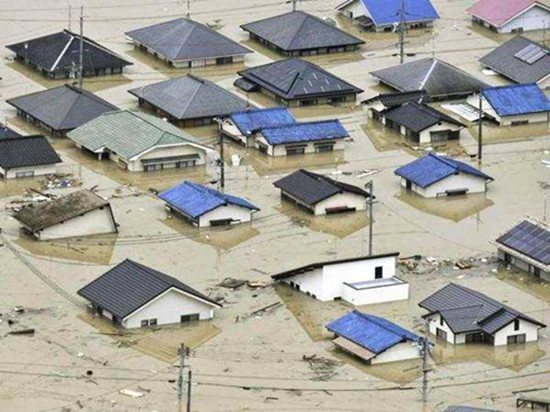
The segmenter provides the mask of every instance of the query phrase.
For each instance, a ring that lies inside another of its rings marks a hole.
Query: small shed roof
[[[488,181],[493,181],[491,177],[484,173],[467,164],[448,157],[440,156],[430,152],[429,154],[408,164],[397,169],[395,174],[408,180],[423,188],[427,187],[447,177],[457,173],[463,173],[473,175],[484,179]]]
[[[414,132],[418,133],[428,128],[441,122],[446,122],[461,127],[465,127],[465,125],[449,116],[429,106],[414,102],[410,102],[397,107],[393,107],[383,112],[382,114],[385,118],[389,119],[395,123],[401,125]]]
[[[387,108],[395,107],[409,102],[424,103],[429,100],[429,96],[425,90],[414,90],[414,91],[379,94],[379,95],[363,101],[362,100],[361,104],[369,104],[374,103],[378,101]]]
[[[242,198],[226,194],[211,188],[188,181],[184,181],[178,185],[160,193],[159,197],[173,207],[183,213],[193,218],[197,218],[221,206],[231,204],[255,211],[260,209]]]
[[[363,44],[364,41],[340,29],[329,24],[315,16],[301,11],[294,11],[242,25],[242,29],[270,42],[285,51],[292,51],[334,47],[339,47]]]
[[[13,137],[0,138],[0,166],[5,170],[22,167],[27,167],[56,164],[62,162],[57,153],[44,136],[35,136]]]
[[[515,17],[521,14],[531,7],[535,5],[549,9],[543,3],[537,0],[508,0],[504,2],[497,0],[480,0],[468,9],[468,13],[497,27],[500,27]]]
[[[1,123],[0,124],[0,139],[7,138],[20,137],[21,135],[15,131],[5,125]]]
[[[400,0],[357,0],[362,2],[366,8],[373,22],[377,26],[381,26],[394,24],[400,22],[402,3],[404,3],[404,9],[403,18],[405,22],[410,23],[414,22],[431,21],[439,19],[439,15],[430,0]],[[349,1],[337,8],[341,9],[354,1]]]
[[[329,323],[326,328],[337,335],[344,337],[376,354],[379,354],[396,345],[403,342],[418,342],[422,338],[396,324],[380,317],[363,313],[357,310],[353,310],[345,315]]]
[[[288,109],[284,107],[277,107],[275,108],[255,109],[230,113],[232,114],[228,115],[243,135],[250,135],[255,131],[263,127],[269,127],[281,125],[287,125],[296,121]]]
[[[175,278],[129,259],[128,258],[78,291],[78,295],[115,315],[122,320],[164,292],[172,288],[177,289],[188,295],[212,306],[221,307],[221,305]]]
[[[544,265],[550,265],[550,228],[547,224],[531,219],[524,219],[495,240],[497,244],[510,248],[529,258],[534,260]]]
[[[482,90],[482,94],[493,109],[501,116],[508,116],[523,115],[550,111],[550,101],[543,91],[539,88],[537,84],[528,84],[524,85],[515,85],[496,87]]]
[[[30,230],[36,232],[66,221],[73,218],[106,206],[109,206],[109,202],[88,190],[80,190],[53,200],[24,207],[14,214],[14,218],[20,222]]]
[[[349,134],[338,119],[330,120],[293,123],[284,125],[263,127],[258,130],[265,138],[269,144],[273,145],[294,143],[315,141],[341,139],[349,137]]]

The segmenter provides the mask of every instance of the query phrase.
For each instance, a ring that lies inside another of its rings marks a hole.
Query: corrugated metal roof
[[[465,125],[457,121],[451,117],[429,106],[416,103],[417,102],[409,102],[397,107],[395,107],[385,110],[382,114],[385,118],[389,119],[395,123],[401,125],[414,132],[418,133],[428,128],[441,122],[446,122],[455,125],[465,127]]]
[[[362,0],[362,1],[369,13],[371,18],[376,26],[388,25],[400,22],[402,5],[403,0]],[[429,0],[404,0],[405,11],[403,17],[405,22],[433,21],[440,18],[437,11]]]
[[[184,181],[178,185],[171,188],[159,194],[160,198],[176,209],[193,218],[197,218],[206,213],[219,207],[227,204],[231,204],[243,207],[252,210],[258,210],[260,209],[244,199],[223,193],[208,187],[188,181]]]
[[[541,89],[535,84],[528,84],[526,85],[516,85],[496,87],[482,90],[482,94],[494,110],[501,116],[510,116],[544,112],[550,111],[550,101]]]
[[[256,109],[230,113],[229,117],[237,127],[243,135],[249,135],[260,128],[281,125],[287,125],[296,121],[288,109],[283,107],[275,107],[277,108]]]
[[[490,176],[465,163],[447,157],[439,156],[433,153],[429,154],[395,170],[395,174],[404,178],[414,183],[419,186],[424,188],[443,179],[456,173],[464,173],[480,177],[489,181],[493,180]]]
[[[313,141],[341,139],[348,137],[349,135],[338,119],[333,120],[318,121],[294,123],[279,126],[265,127],[260,128],[259,132],[265,137],[269,144],[273,145]]]
[[[541,224],[536,224],[528,220],[524,220],[509,230],[503,235],[496,239],[496,242],[515,250],[525,255],[530,258],[542,263],[545,265],[550,265],[550,230]]]
[[[343,337],[340,336],[333,340],[333,344],[350,353],[366,361],[371,359],[377,355],[362,346],[355,343]]]
[[[379,354],[395,345],[399,343],[408,341],[415,342],[419,341],[421,338],[415,334],[385,319],[353,310],[353,311],[329,323],[326,327],[328,330],[353,342],[363,347],[376,354]]]
[[[480,0],[468,9],[468,13],[485,21],[488,22],[497,27],[501,26],[517,15],[521,13],[534,4],[542,4],[537,0],[508,0],[504,1],[498,0]]]
[[[96,305],[123,319],[165,291],[173,287],[212,305],[220,307],[218,303],[180,281],[156,270],[133,261],[127,259],[116,266],[78,291],[79,295]]]
[[[57,153],[44,136],[26,136],[22,137],[0,138],[0,166],[5,170],[21,167],[46,165],[58,163],[62,162]]]

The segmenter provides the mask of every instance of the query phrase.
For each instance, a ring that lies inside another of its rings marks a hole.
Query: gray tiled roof
[[[243,99],[208,80],[191,75],[168,80],[142,87],[129,90],[130,93],[180,120],[224,116],[236,111],[245,110],[251,106]]]
[[[75,217],[109,205],[107,201],[95,194],[87,190],[81,190],[50,201],[31,205],[23,208],[14,214],[14,218],[21,222],[25,226],[34,232],[47,228],[66,221]]]
[[[383,116],[398,124],[403,126],[412,131],[418,133],[442,121],[450,123],[459,126],[464,126],[463,124],[455,120],[451,117],[426,105],[422,105],[417,103],[406,103],[406,104],[396,107],[388,109],[383,112]]]
[[[426,91],[422,90],[414,90],[416,91],[404,92],[391,93],[379,94],[379,95],[363,101],[362,100],[361,104],[371,104],[377,102],[379,102],[387,108],[395,107],[410,102],[423,103],[429,101],[429,97]]]
[[[119,109],[118,108],[90,92],[68,85],[64,85],[58,87],[14,98],[6,102],[19,110],[28,114],[46,125],[56,131],[66,131],[74,129],[104,113]]]
[[[184,18],[180,18],[174,20],[138,29],[125,33],[129,37],[141,44],[146,46],[172,61],[222,57],[240,55],[252,52],[238,43],[200,23]]]
[[[419,306],[426,309],[432,313],[439,312],[454,333],[482,331],[489,334],[493,334],[517,318],[531,322],[542,327],[546,327],[542,323],[483,294],[468,288],[452,283],[451,283],[441,289],[420,302]]]
[[[301,59],[291,58],[252,68],[239,72],[240,75],[247,80],[257,84],[286,99],[295,99],[303,97],[328,96],[355,93],[360,93],[364,91],[339,78],[318,66],[310,62]]]
[[[521,36],[517,36],[498,47],[483,57],[479,60],[481,64],[495,71],[517,83],[525,84],[534,83],[550,75],[550,50],[541,44],[532,41]],[[514,56],[514,55],[532,44],[537,45],[548,53],[542,58],[531,65]]]
[[[219,304],[180,281],[163,273],[128,259],[122,262],[78,291],[77,293],[89,301],[122,319],[141,307],[170,288],[175,288],[220,308]]]
[[[64,72],[68,70],[75,69],[79,64],[79,56],[80,36],[64,29],[64,31],[6,46],[6,48],[27,59],[49,72]],[[86,37],[83,37],[84,49],[83,60],[84,70],[92,70],[106,68],[122,67],[133,64],[122,58],[112,51]]]
[[[430,58],[425,58],[371,72],[371,75],[377,78],[381,81],[400,91],[425,90],[431,98],[443,97],[457,95],[465,95],[472,94],[480,90],[489,86],[471,75],[449,64],[438,59]]]
[[[0,165],[4,170],[22,167],[32,166],[49,165],[57,163],[61,163],[61,159],[44,136],[27,136],[23,137],[8,137],[0,139]]]
[[[317,17],[301,11],[294,11],[243,25],[241,27],[242,29],[268,41],[273,44],[286,51],[302,50],[363,44],[364,41],[341,30],[325,22]]]
[[[357,194],[366,198],[370,195],[360,188],[346,183],[336,181],[328,177],[301,169],[273,183],[276,187],[309,205],[313,205],[335,194],[345,191]]]
[[[0,124],[0,139],[6,138],[10,138],[22,136],[20,134],[1,123]]]

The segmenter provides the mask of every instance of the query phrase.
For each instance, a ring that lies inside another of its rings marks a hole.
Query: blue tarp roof
[[[197,218],[206,213],[216,208],[225,204],[232,204],[253,210],[258,210],[260,209],[244,199],[222,193],[214,189],[188,181],[185,181],[159,194],[159,197],[176,209],[193,218]]]
[[[293,123],[285,125],[270,127],[265,127],[258,129],[261,133],[271,145],[302,142],[332,139],[340,139],[350,136],[339,120],[333,120],[319,121],[309,122]]]
[[[495,111],[501,116],[509,116],[550,111],[550,102],[548,98],[537,84],[521,84],[516,85],[488,88],[482,91],[483,95]]]
[[[329,323],[326,327],[328,330],[353,342],[363,347],[376,354],[380,353],[403,341],[419,341],[421,338],[417,335],[385,319],[353,310],[353,311]]]
[[[493,180],[491,177],[467,164],[447,157],[440,156],[432,153],[425,156],[399,168],[394,173],[408,180],[423,188],[437,182],[442,179],[459,172],[474,175],[489,180]]]
[[[362,0],[370,15],[375,25],[379,26],[397,23],[400,21],[400,12],[402,0]],[[404,0],[405,4],[405,13],[404,18],[405,22],[432,20],[438,19],[439,15],[429,0]]]
[[[287,108],[280,107],[274,108],[250,110],[231,113],[230,117],[240,131],[245,135],[249,135],[256,130],[263,127],[277,126],[280,125],[294,123],[295,121],[293,116]]]

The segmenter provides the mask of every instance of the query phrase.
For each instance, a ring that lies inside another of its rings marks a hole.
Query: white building
[[[480,0],[471,7],[468,12],[472,17],[473,23],[489,28],[492,31],[499,33],[521,33],[525,31],[542,30],[550,27],[550,7],[542,1],[536,0],[507,0],[506,7],[502,7],[501,0]]]
[[[399,253],[392,253],[388,254],[377,255],[311,264],[271,276],[273,280],[283,282],[313,298],[323,301],[343,299],[355,305],[363,305],[408,299],[409,285],[396,276],[396,260]]]
[[[109,202],[97,195],[87,190],[81,190],[59,198],[34,205],[27,206],[15,213],[13,217],[21,223],[24,232],[31,234],[39,240],[46,240],[111,233],[117,233],[117,225]]]
[[[476,343],[487,343],[495,346],[524,343],[538,340],[538,329],[546,327],[542,323],[481,293],[456,284],[451,283],[420,302],[419,306],[430,312],[424,316],[429,322],[430,332],[438,338],[451,344]]]
[[[22,178],[47,175],[56,173],[56,164],[63,162],[44,136],[22,136],[20,137],[0,137],[0,179]]]
[[[128,259],[121,263],[110,270],[78,291],[79,295],[91,302],[92,306],[97,313],[111,320],[114,324],[127,328],[133,328],[190,322],[211,319],[214,315],[214,309],[221,307],[221,305],[176,279],[167,275]]]
[[[493,180],[491,177],[467,164],[447,157],[439,156],[433,153],[431,153],[425,156],[397,169],[394,173],[401,177],[401,186],[407,190],[428,198],[475,193],[485,193],[487,189],[487,184]]]

